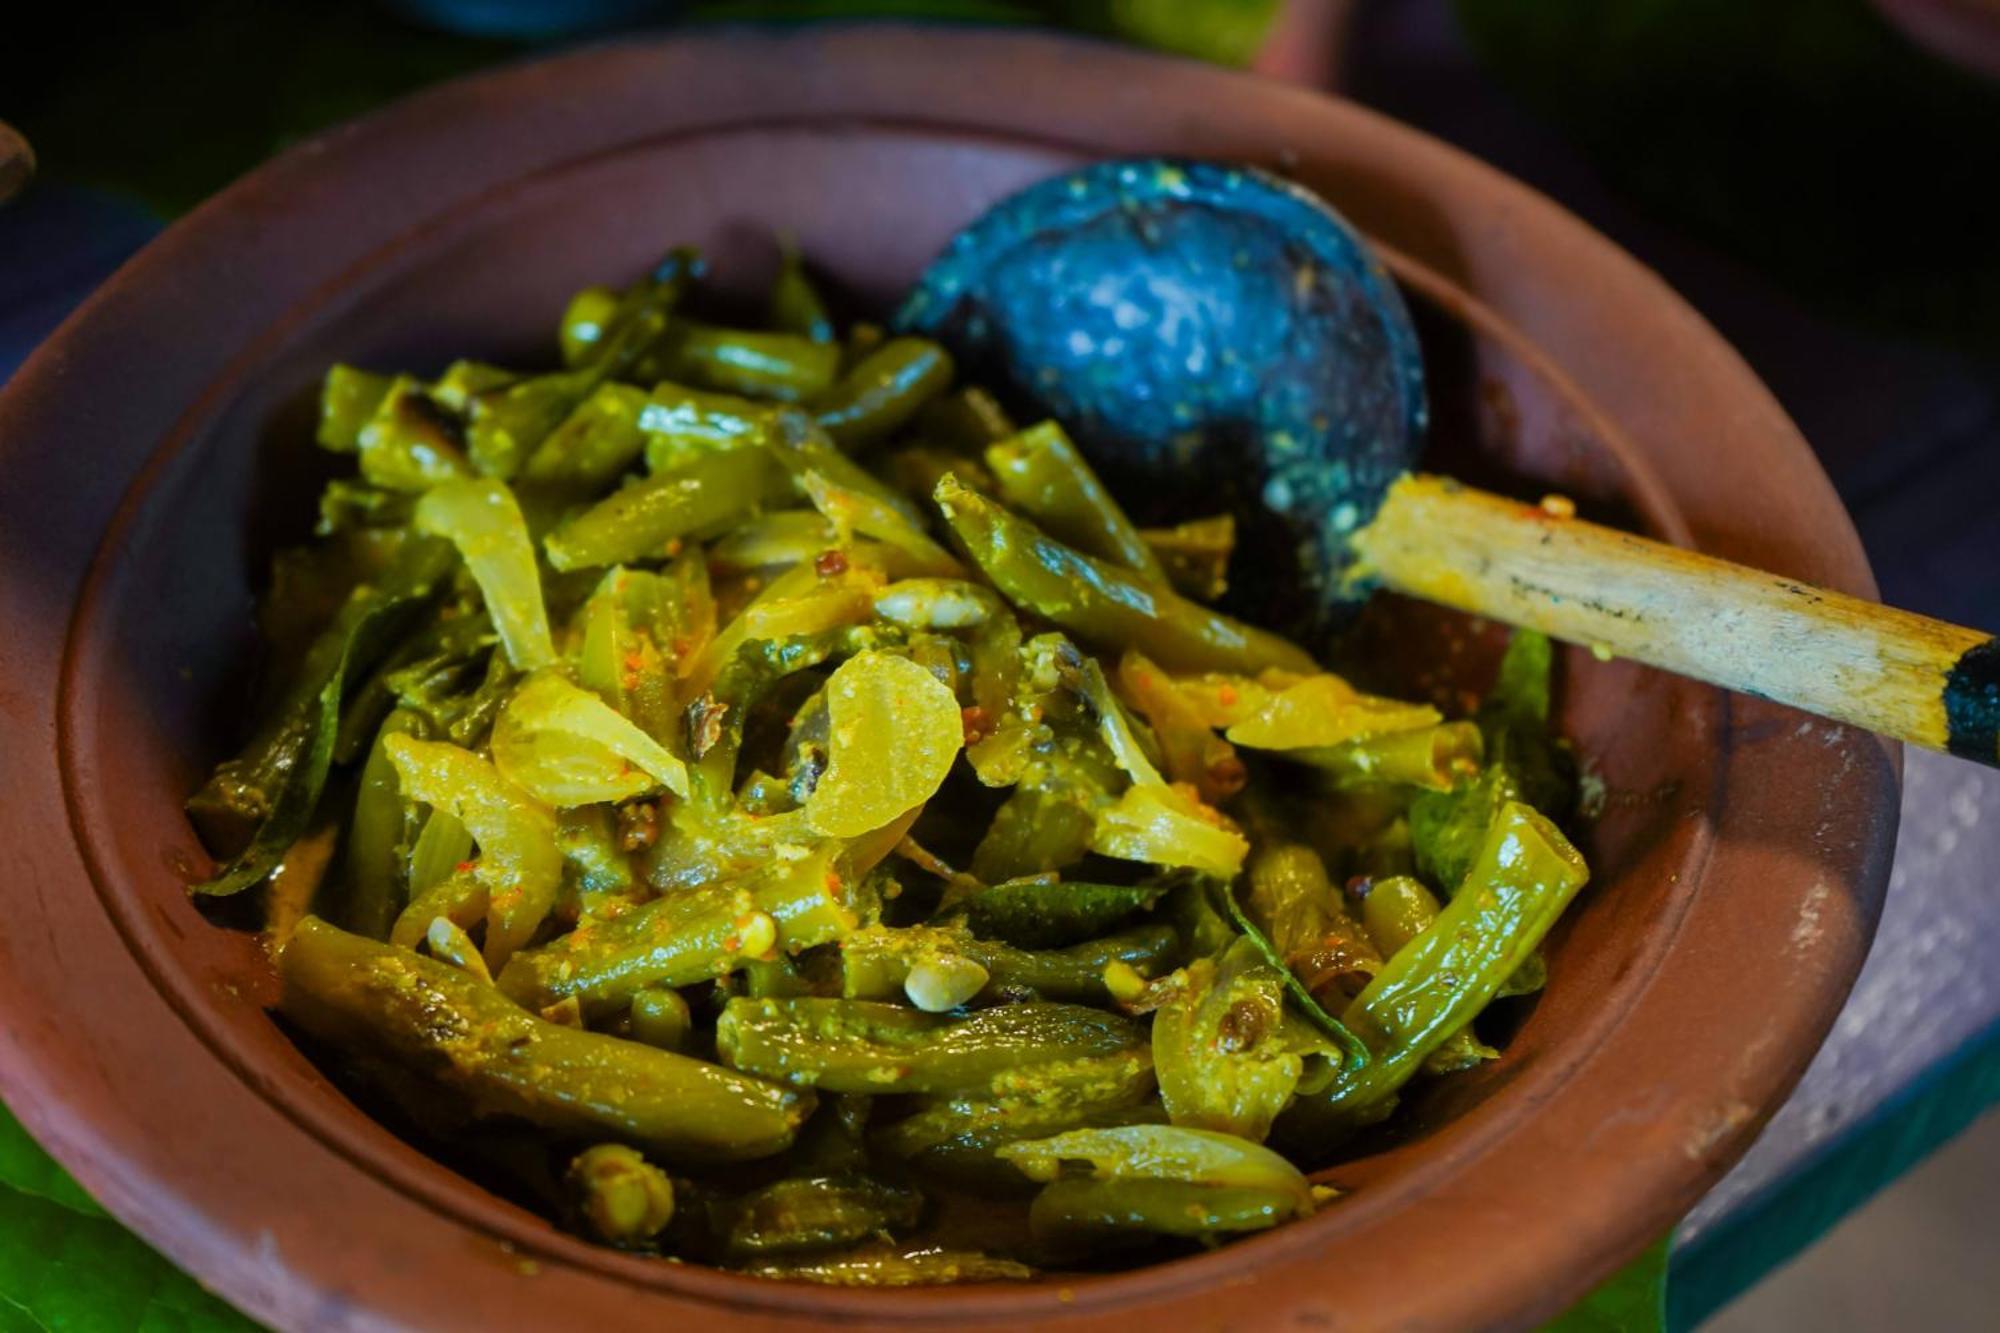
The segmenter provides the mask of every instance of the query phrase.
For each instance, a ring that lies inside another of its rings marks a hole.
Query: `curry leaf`
[[[1236,928],[1280,974],[1290,998],[1302,1014],[1337,1044],[1342,1053],[1345,1067],[1350,1070],[1361,1070],[1371,1059],[1368,1049],[1355,1034],[1338,1019],[1324,1009],[1286,963],[1273,944],[1242,908],[1230,886],[1220,880],[1209,880],[1223,911]]]

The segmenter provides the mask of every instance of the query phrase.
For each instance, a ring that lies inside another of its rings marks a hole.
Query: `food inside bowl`
[[[1136,527],[1055,421],[1020,426],[936,344],[859,323],[838,334],[796,256],[783,264],[763,330],[726,329],[691,317],[701,262],[679,250],[630,290],[580,292],[560,323],[561,371],[528,375],[461,360],[433,381],[335,366],[325,381],[318,442],[357,465],[324,489],[315,540],[279,556],[261,622],[283,692],[245,752],[219,766],[188,808],[222,864],[198,894],[262,893],[288,1024],[396,1127],[573,1228],[613,1245],[771,1275],[869,1285],[1026,1277],[1039,1268],[1139,1262],[1274,1226],[1330,1204],[1306,1174],[1394,1109],[1400,1088],[1494,1058],[1477,1025],[1492,1001],[1541,987],[1540,941],[1585,881],[1585,865],[1555,823],[1572,805],[1572,766],[1549,731],[1550,643],[1516,633],[1486,700],[1468,718],[1359,690],[1296,644],[1215,609],[1231,578],[1232,519],[1201,514],[1162,530]]]

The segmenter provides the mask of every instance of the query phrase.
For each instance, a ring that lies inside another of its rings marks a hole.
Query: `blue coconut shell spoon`
[[[897,324],[945,343],[980,381],[1005,386],[1023,407],[1061,422],[1112,488],[1150,522],[1232,511],[1244,540],[1236,557],[1260,595],[1240,607],[1252,617],[1325,636],[1376,588],[1387,588],[1857,725],[1889,737],[2000,766],[2000,643],[1995,637],[1690,552],[1414,471],[1426,438],[1424,378],[1418,337],[1394,284],[1357,231],[1312,192],[1257,169],[1201,162],[1146,159],[1104,162],[1033,185],[998,204],[955,236],[905,300]]]

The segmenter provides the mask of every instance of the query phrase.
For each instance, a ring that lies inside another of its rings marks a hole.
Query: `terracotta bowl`
[[[621,1255],[569,1238],[426,1159],[357,1112],[264,1015],[271,977],[251,938],[197,913],[179,886],[200,855],[179,803],[209,763],[242,733],[251,592],[271,544],[300,532],[321,466],[296,425],[318,374],[333,358],[423,370],[456,354],[543,359],[564,297],[580,284],[635,275],[665,242],[707,245],[727,281],[753,282],[765,232],[789,230],[859,304],[887,304],[955,227],[1005,191],[1093,156],[1163,151],[1275,165],[1320,190],[1386,246],[1423,313],[1443,445],[1457,465],[1526,489],[1560,487],[1662,535],[1859,594],[1873,587],[1850,525],[1797,432],[1742,362],[1656,278],[1548,202],[1460,154],[1364,110],[1238,75],[1077,42],[1024,35],[875,28],[704,37],[608,47],[450,85],[288,152],[168,231],[65,325],[0,399],[0,749],[7,791],[0,823],[0,1095],[117,1216],[246,1311],[284,1329],[762,1327],[840,1321],[887,1325],[1518,1327],[1550,1314],[1667,1227],[1737,1157],[1804,1068],[1862,961],[1885,881],[1896,810],[1896,752],[1875,739],[1624,664],[1571,661],[1562,718],[1609,793],[1586,842],[1598,878],[1552,946],[1553,983],[1494,1067],[1432,1088],[1380,1150],[1328,1174],[1352,1192],[1309,1222],[1150,1270],[1024,1285],[875,1293],[780,1284]]]

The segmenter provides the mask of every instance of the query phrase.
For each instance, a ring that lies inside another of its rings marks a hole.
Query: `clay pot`
[[[1551,946],[1552,983],[1496,1065],[1414,1096],[1398,1137],[1328,1176],[1351,1192],[1309,1221],[1159,1268],[1020,1286],[872,1292],[780,1284],[617,1254],[566,1236],[423,1157],[353,1109],[266,1017],[270,973],[252,936],[195,910],[180,883],[202,859],[179,802],[243,729],[250,594],[271,544],[303,532],[322,462],[305,442],[311,387],[330,360],[432,371],[454,354],[541,364],[565,296],[580,284],[633,277],[668,242],[704,244],[727,281],[752,285],[768,229],[789,230],[857,303],[887,304],[954,228],[1001,193],[1089,157],[1149,151],[1248,160],[1294,173],[1389,247],[1423,314],[1445,459],[1533,492],[1559,487],[1669,538],[1857,594],[1873,588],[1852,529],[1802,440],[1741,361],[1656,278],[1544,199],[1450,149],[1359,108],[1210,68],[1044,36],[872,27],[617,44],[450,85],[291,150],[169,230],[72,317],[0,398],[0,749],[8,793],[0,817],[0,1095],[116,1215],[229,1299],[280,1329],[755,1328],[837,1321],[911,1326],[1523,1326],[1553,1312],[1667,1227],[1738,1156],[1805,1067],[1861,963],[1886,879],[1896,812],[1896,752],[1871,737],[1621,663],[1569,662],[1562,718],[1609,794],[1585,841],[1597,878]]]

